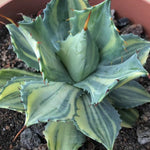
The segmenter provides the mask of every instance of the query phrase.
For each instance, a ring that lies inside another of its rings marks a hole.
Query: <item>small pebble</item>
[[[10,130],[10,127],[8,126],[5,127],[6,130]]]
[[[142,126],[144,127],[138,127],[137,130],[138,142],[141,144],[145,144],[150,142],[150,127]]]
[[[123,27],[129,24],[130,24],[130,20],[127,18],[122,18],[118,20],[117,25],[119,27]]]
[[[20,141],[23,148],[27,148],[27,149],[31,150],[35,147],[37,147],[40,143],[41,145],[41,141],[37,134],[36,134],[33,132],[32,131],[30,128],[25,129],[21,134],[20,137]]]

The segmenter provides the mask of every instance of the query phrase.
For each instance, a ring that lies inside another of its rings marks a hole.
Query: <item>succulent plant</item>
[[[147,76],[148,72],[142,67],[146,62],[150,49],[150,42],[144,40],[132,34],[120,36],[112,20],[110,10],[110,0],[107,0],[95,6],[90,6],[86,0],[51,0],[44,10],[44,17],[38,16],[34,19],[25,16],[23,21],[16,23],[9,19],[14,24],[8,24],[7,27],[11,36],[11,40],[14,50],[17,54],[18,58],[22,59],[28,66],[36,69],[38,73],[33,73],[16,69],[4,69],[0,70],[0,107],[22,112],[26,114],[26,120],[23,129],[39,122],[48,122],[45,129],[44,133],[50,150],[77,150],[85,140],[85,135],[103,144],[107,150],[112,150],[116,138],[121,127],[132,127],[138,117],[138,112],[134,107],[138,106],[150,101],[150,96],[138,82],[132,80],[141,76]]]

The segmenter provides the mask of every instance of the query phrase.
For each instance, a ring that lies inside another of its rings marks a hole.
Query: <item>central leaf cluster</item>
[[[99,62],[99,52],[95,42],[92,39],[88,30],[82,30],[81,32],[76,34],[75,36],[69,35],[67,39],[61,43],[61,48],[58,54],[66,67],[70,75],[75,82],[78,82],[84,79],[85,78],[96,69]]]

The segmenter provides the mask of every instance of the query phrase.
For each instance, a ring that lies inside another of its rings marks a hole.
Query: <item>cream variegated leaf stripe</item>
[[[5,108],[21,112],[24,111],[25,111],[22,103],[20,94],[21,84],[22,86],[25,82],[33,80],[32,81],[38,80],[36,81],[42,80],[41,76],[39,76],[36,74],[29,73],[24,71],[17,70],[13,70],[15,71],[13,72],[8,69],[8,70],[3,70],[0,72],[3,74],[7,73],[5,72],[7,71],[9,71],[15,74],[17,72],[18,72],[18,76],[19,76],[19,71],[21,76],[22,77],[16,77],[10,78],[12,79],[8,81],[5,85],[0,93],[0,108]],[[2,73],[3,71],[4,71],[4,73]]]
[[[135,81],[131,81],[122,86],[118,88],[113,90],[106,98],[114,105],[119,108],[131,108],[141,105],[145,103],[150,102],[150,96],[148,92],[144,89],[144,87],[137,82]]]
[[[39,122],[46,122],[50,120],[65,120],[72,119],[76,109],[75,104],[75,103],[77,99],[80,95],[81,94],[81,90],[65,83],[59,82],[51,82],[47,85],[40,81],[39,82],[35,81],[31,82],[27,82],[23,87],[21,91],[23,103],[25,107],[26,111],[26,118],[25,125],[28,126],[35,124]]]
[[[108,150],[112,150],[114,142],[118,134],[121,127],[120,128],[121,121],[119,117],[119,115],[115,109],[106,101],[105,100],[100,103],[96,105],[91,105],[90,101],[90,97],[87,95],[86,95],[81,98],[83,99],[78,99],[77,104],[77,110],[76,114],[74,118],[75,124],[78,129],[87,136],[103,144],[107,149]]]
[[[21,84],[23,84],[23,80],[22,82],[17,82],[15,78],[12,78],[10,82],[9,80],[8,82],[4,87],[0,94],[0,108],[5,108],[18,111],[21,112],[25,111],[24,110],[23,103],[22,105],[20,95],[19,88],[21,88]]]
[[[23,70],[15,69],[1,69],[0,72],[0,80],[1,78],[0,85],[0,92],[2,90],[6,83],[10,80],[12,79],[10,78],[23,76],[25,75],[28,76],[32,76],[39,77],[39,75],[37,74],[31,73]]]
[[[147,58],[150,51],[150,42],[145,40],[141,38],[136,35],[132,34],[128,34],[126,35],[125,35],[120,36],[124,39],[125,43],[125,49],[127,50],[121,50],[120,52],[120,49],[117,49],[116,53],[120,53],[120,56],[114,55],[113,59],[112,60],[111,64],[118,64],[125,61],[129,58],[136,53],[139,59],[143,66],[146,62]]]
[[[25,61],[28,66],[37,69],[35,70],[39,70],[39,67],[38,60],[34,52],[34,50],[32,46],[32,44],[31,46],[29,42],[28,44],[28,41],[26,37],[25,37],[20,29],[21,28],[19,28],[12,24],[8,24],[7,27],[11,35],[11,42],[13,46],[14,51],[17,53],[18,57],[24,61]],[[30,33],[29,35],[31,36]]]
[[[52,122],[50,121],[46,126],[44,133],[45,137],[47,141],[48,148],[51,150],[78,150],[78,149],[85,141],[85,137],[81,132],[77,130],[72,121],[62,122]]]
[[[136,35],[132,34],[127,34],[129,35],[122,35],[122,37],[126,42],[125,46],[126,46],[127,51],[126,52],[122,51],[123,61],[124,61],[129,58],[129,57],[135,53],[137,53],[139,59],[142,65],[144,65],[145,64],[149,54],[150,50],[150,42],[145,40],[141,38]]]

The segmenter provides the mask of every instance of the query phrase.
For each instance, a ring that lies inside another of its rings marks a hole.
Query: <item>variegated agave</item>
[[[122,125],[124,127],[132,127],[139,114],[132,108],[150,101],[150,97],[143,87],[136,82],[131,80],[138,77],[149,75],[143,67],[146,61],[150,48],[150,42],[144,40],[132,34],[119,36],[110,14],[110,0],[106,0],[98,5],[91,7],[86,0],[52,0],[47,6],[44,12],[44,19],[40,15],[34,20],[28,17],[24,16],[24,20],[16,24],[11,24],[7,25],[11,36],[11,40],[15,51],[20,59],[26,62],[27,65],[40,71],[42,75],[37,74],[15,69],[2,69],[0,72],[0,107],[26,113],[25,127],[41,122],[48,122],[44,133],[50,150],[77,150],[85,140],[85,135],[103,144],[108,150],[112,150],[116,138]]]

